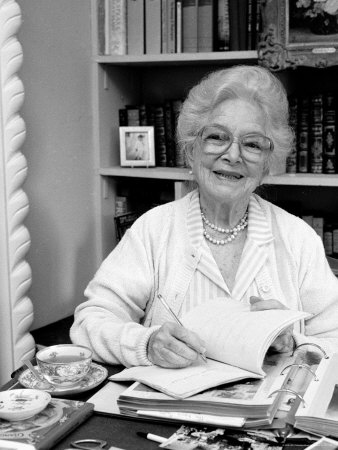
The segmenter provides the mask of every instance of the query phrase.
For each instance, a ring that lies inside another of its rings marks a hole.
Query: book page
[[[264,375],[262,368],[264,357],[269,347],[281,331],[301,319],[310,316],[310,314],[298,311],[288,310],[247,311],[243,306],[235,306],[238,302],[218,301],[213,301],[202,304],[189,312],[181,319],[185,327],[195,332],[205,341],[207,350],[207,357],[248,370],[257,374]]]
[[[206,363],[199,361],[189,367],[174,369],[164,368],[157,366],[138,366],[125,369],[121,372],[108,378],[113,381],[124,381],[133,380],[138,381],[170,396],[177,398],[185,398],[212,387],[246,378],[259,378],[263,376],[239,368],[215,361],[209,359]]]

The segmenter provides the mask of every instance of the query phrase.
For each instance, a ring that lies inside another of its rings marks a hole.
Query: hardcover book
[[[198,0],[182,0],[182,44],[184,53],[197,52],[198,48]]]
[[[127,52],[127,9],[126,0],[106,0],[106,55],[125,55]]]
[[[8,421],[0,418],[0,439],[29,444],[34,448],[40,450],[49,449],[73,430],[93,414],[94,405],[92,403],[58,398],[53,398],[43,411],[30,418],[19,421]]]
[[[161,0],[145,0],[145,54],[161,54]]]
[[[198,5],[198,52],[212,52],[214,48],[214,27],[215,23],[214,16],[214,2],[211,0],[199,0]]]
[[[144,54],[144,13],[144,0],[127,0],[127,51],[128,55],[140,55]]]

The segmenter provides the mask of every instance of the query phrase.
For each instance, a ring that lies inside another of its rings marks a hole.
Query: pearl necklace
[[[206,217],[202,211],[201,214],[202,219],[206,226],[217,232],[222,233],[228,235],[221,239],[214,239],[207,231],[205,227],[203,232],[203,236],[210,242],[216,245],[224,245],[233,241],[237,237],[239,233],[247,227],[248,223],[248,211],[246,211],[244,215],[237,225],[230,229],[225,229],[217,226],[209,221]]]

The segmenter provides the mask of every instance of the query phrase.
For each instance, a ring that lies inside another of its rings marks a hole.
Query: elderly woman
[[[261,67],[237,66],[212,73],[192,89],[183,105],[178,121],[178,136],[198,188],[181,199],[152,209],[139,218],[127,232],[122,240],[102,264],[85,291],[88,300],[77,307],[71,333],[72,342],[84,344],[93,349],[95,359],[109,363],[127,366],[156,364],[165,367],[182,367],[190,365],[204,349],[204,344],[196,334],[170,320],[167,312],[158,298],[159,293],[179,317],[196,306],[214,299],[239,302],[254,310],[287,308],[312,313],[311,317],[299,323],[279,336],[273,345],[275,351],[287,351],[291,349],[293,338],[297,344],[308,342],[318,344],[329,353],[338,349],[338,282],[329,267],[320,238],[305,222],[259,197],[254,192],[276,161],[284,160],[293,143],[293,134],[288,124],[288,104],[283,86],[269,71]]]

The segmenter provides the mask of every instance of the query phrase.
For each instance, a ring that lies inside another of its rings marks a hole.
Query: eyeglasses
[[[263,153],[269,152],[273,150],[273,143],[271,139],[259,133],[250,133],[236,138],[230,131],[218,125],[204,126],[198,134],[204,144],[203,149],[205,154],[218,156],[227,152],[233,142],[237,142],[243,159],[257,161]]]

